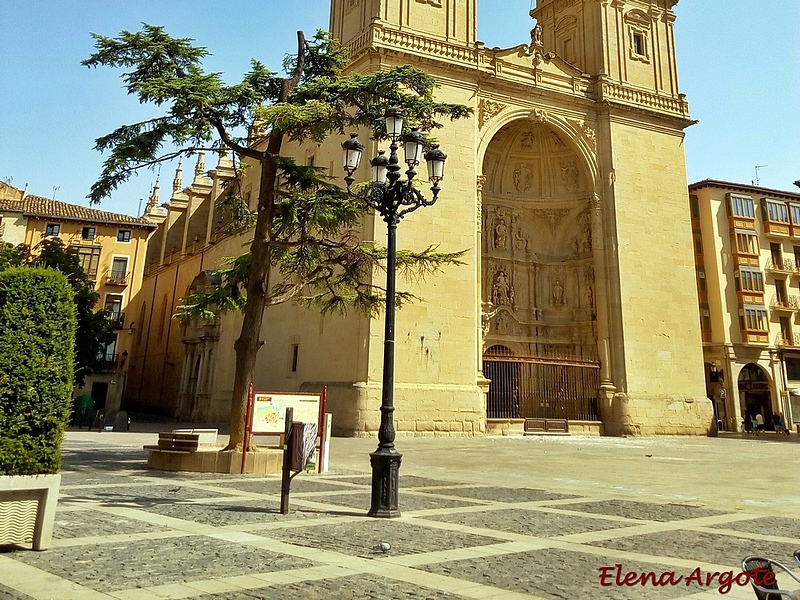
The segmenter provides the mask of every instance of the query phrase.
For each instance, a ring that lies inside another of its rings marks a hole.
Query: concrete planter
[[[51,541],[61,476],[57,473],[47,475],[0,476],[0,545],[15,544],[31,544],[34,550],[46,550]]]

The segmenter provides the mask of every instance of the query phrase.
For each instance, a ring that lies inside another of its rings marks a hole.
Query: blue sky
[[[247,70],[252,56],[278,71],[283,55],[295,47],[295,31],[328,28],[328,0],[236,0],[226,3],[193,0],[31,0],[4,3],[0,58],[0,178],[36,194],[81,204],[98,174],[103,157],[93,149],[94,140],[122,123],[152,116],[152,111],[124,94],[118,72],[108,69],[88,69],[79,65],[94,49],[90,31],[113,36],[123,29],[137,30],[141,22],[162,25],[174,36],[191,37],[212,52],[205,68],[223,72],[231,83]],[[791,183],[800,178],[800,39],[796,32],[800,17],[800,2],[795,0],[683,0],[675,7],[680,89],[688,96],[692,117],[701,121],[687,131],[686,150],[689,181],[711,178],[748,183],[756,178],[754,165],[767,165],[759,171],[761,186],[798,191]],[[489,46],[507,47],[528,42],[532,22],[527,15],[532,0],[479,0],[479,38]],[[100,205],[102,209],[135,214],[153,182],[154,174],[145,170]],[[174,166],[162,171],[162,189],[171,189]]]

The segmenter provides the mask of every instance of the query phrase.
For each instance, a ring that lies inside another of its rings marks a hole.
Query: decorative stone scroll
[[[481,99],[478,104],[478,126],[481,130],[487,122],[501,112],[506,106],[506,105],[499,102],[495,102],[490,100]]]

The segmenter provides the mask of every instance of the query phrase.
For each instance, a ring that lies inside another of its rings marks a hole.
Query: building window
[[[787,375],[787,379],[796,381],[800,379],[800,357],[791,357],[787,356],[785,359],[786,369]]]
[[[58,236],[60,233],[60,224],[56,223],[50,223],[46,225],[45,236]]]
[[[128,264],[128,257],[114,257],[112,263],[112,267],[109,275],[109,279],[114,282],[118,282],[122,283],[126,282],[128,274],[127,272]]]
[[[800,269],[800,247],[794,245],[793,250],[794,250],[795,266],[796,269]]]
[[[298,366],[299,348],[298,343],[291,346],[291,372],[296,374]]]
[[[735,230],[736,244],[737,253],[744,254],[758,255],[759,251],[759,247],[757,235],[755,233]]]
[[[745,306],[741,312],[741,323],[742,329],[751,331],[764,332],[768,332],[768,320],[767,311],[763,307],[749,306]]]
[[[764,282],[763,275],[760,271],[742,268],[736,272],[737,291],[758,292],[764,293]]]
[[[730,206],[732,215],[738,217],[755,218],[755,214],[753,201],[750,197],[730,196]]]
[[[117,354],[116,356],[117,336],[115,333],[113,336],[113,340],[106,346],[105,351],[101,353],[101,360],[105,361],[107,367],[114,367],[116,364]]]
[[[81,267],[88,277],[93,280],[96,280],[101,252],[101,248],[97,247],[88,247],[72,246],[71,251],[76,254]]]
[[[767,217],[770,222],[782,223],[789,224],[789,219],[787,204],[773,201],[766,201],[767,211]]]
[[[112,323],[117,324],[121,324],[122,316],[121,308],[123,299],[121,295],[109,294],[106,298],[104,307],[107,312]]]
[[[634,54],[640,57],[647,57],[647,40],[645,32],[633,30],[632,35],[632,49]]]
[[[706,276],[705,271],[703,267],[698,267],[697,269],[698,285],[698,289],[701,293],[705,293],[707,291]]]
[[[693,241],[694,251],[695,255],[702,256],[703,254],[703,246],[702,235],[700,230],[693,230]]]
[[[94,240],[96,236],[96,227],[82,227],[82,239],[87,240]]]
[[[117,241],[122,242],[129,242],[131,239],[131,230],[127,230],[121,229],[118,232],[117,237]]]
[[[690,199],[691,217],[695,219],[699,219],[700,214],[699,213],[699,200],[698,196],[694,195],[690,195]]]
[[[800,205],[791,204],[789,205],[792,223],[795,225],[800,225]]]

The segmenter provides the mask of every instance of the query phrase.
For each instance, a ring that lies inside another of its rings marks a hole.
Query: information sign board
[[[312,423],[319,423],[321,394],[267,393],[255,393],[254,398],[252,420],[252,434],[283,434],[285,429],[285,422],[286,408],[291,406],[294,410],[293,421]]]

